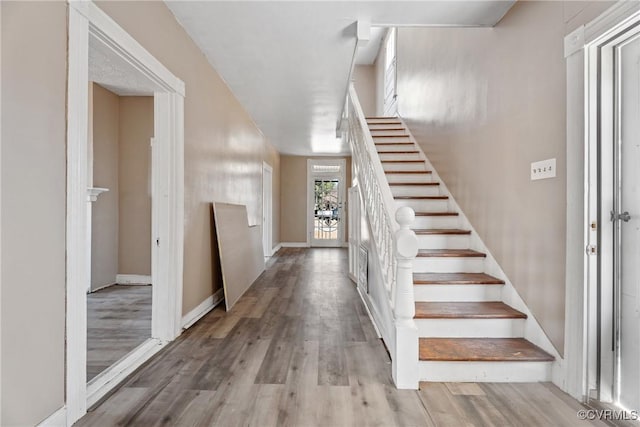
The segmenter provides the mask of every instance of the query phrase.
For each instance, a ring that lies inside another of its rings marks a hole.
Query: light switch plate
[[[531,163],[531,180],[537,180],[556,177],[556,160],[554,157],[553,159],[549,159]]]

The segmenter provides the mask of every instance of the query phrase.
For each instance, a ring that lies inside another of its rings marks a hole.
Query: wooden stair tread
[[[388,120],[392,119],[394,120],[398,120],[398,117],[396,116],[369,116],[364,118],[367,120]]]
[[[424,160],[420,159],[416,160],[410,160],[397,159],[393,160],[381,160],[382,163],[424,163]]]
[[[378,151],[378,154],[419,154],[419,151]]]
[[[408,141],[409,142],[405,141],[401,142],[375,142],[373,143],[377,146],[386,145],[414,145],[414,142]]]
[[[414,285],[443,285],[441,284],[455,285],[493,284],[502,285],[506,282],[502,280],[484,273],[413,273]]]
[[[410,136],[409,134],[406,134],[402,135],[372,135],[372,138],[409,138]]]
[[[415,302],[415,318],[418,319],[527,319],[527,315],[499,301],[492,301],[490,302]]]
[[[415,216],[457,216],[460,215],[456,212],[450,212],[446,211],[448,212],[415,212]]]
[[[400,170],[388,170],[384,172],[386,173],[384,174],[432,174],[432,171],[410,171]]]
[[[402,131],[406,129],[403,127],[388,128],[380,129],[372,129],[371,126],[384,126],[391,125],[393,124],[381,123],[370,123],[369,126],[370,131],[372,132],[395,131]]]
[[[524,362],[528,361],[543,362],[554,361],[553,357],[540,348],[523,338],[419,338],[419,359],[425,361],[505,361]]]
[[[455,229],[413,229],[416,235],[471,235],[471,230]]]
[[[420,257],[486,257],[486,254],[474,250],[466,249],[419,249],[417,256]]]
[[[394,183],[389,183],[390,186],[438,186],[441,184],[438,182],[392,182]]]

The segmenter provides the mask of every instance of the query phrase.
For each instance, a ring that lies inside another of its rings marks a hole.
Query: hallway
[[[576,412],[583,407],[551,384],[458,384],[422,383],[420,391],[397,390],[392,384],[390,360],[370,321],[354,286],[347,276],[347,252],[342,249],[283,249],[269,261],[266,270],[228,314],[221,306],[215,309],[135,373],[116,391],[76,424],[82,426],[220,425],[297,426],[404,425],[408,426],[493,425],[589,425],[577,418]]]

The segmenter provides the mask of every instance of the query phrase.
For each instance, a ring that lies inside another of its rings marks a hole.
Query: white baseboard
[[[184,330],[189,328],[221,302],[224,300],[224,289],[220,289],[213,294],[185,315],[182,318],[181,325]]]
[[[109,284],[98,287],[94,289],[90,289],[88,293],[92,293],[97,292],[110,287],[117,285],[117,283],[111,283],[113,284]]]
[[[271,255],[272,256],[276,254],[283,246],[282,247],[282,243],[279,243],[276,247],[272,248]]]
[[[91,380],[87,385],[87,407],[90,408],[115,387],[165,346],[167,342],[151,338],[140,345],[130,353],[121,359],[109,368]]]
[[[367,300],[361,291],[360,287],[356,287],[357,291],[360,297],[369,317],[374,328],[378,338],[383,338],[383,337],[376,321],[378,316],[374,316],[372,312],[369,307]]]
[[[309,248],[310,246],[310,244],[306,242],[283,242],[279,245],[281,245],[281,247],[302,248]]]
[[[128,285],[132,284],[139,285],[141,284],[150,285],[152,284],[152,277],[149,275],[120,274],[119,274],[116,277],[117,284],[124,285]]]
[[[38,424],[38,427],[67,427],[67,415],[66,406],[59,409],[51,415]]]

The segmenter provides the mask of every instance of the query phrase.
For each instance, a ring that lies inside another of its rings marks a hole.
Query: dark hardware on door
[[[621,220],[625,222],[628,222],[631,218],[631,216],[628,211],[622,212],[624,213],[619,214],[613,211],[611,211],[610,221],[614,222],[617,220]]]

